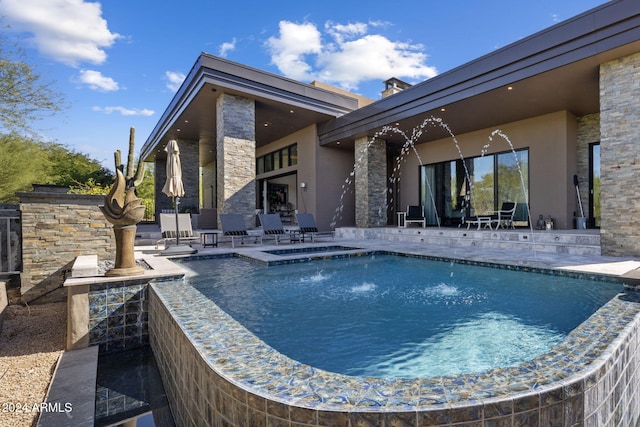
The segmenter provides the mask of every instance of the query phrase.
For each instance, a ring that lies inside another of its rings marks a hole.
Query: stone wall
[[[244,215],[246,224],[252,224],[256,203],[255,172],[256,172],[255,141],[255,101],[227,94],[222,94],[217,101],[217,193],[217,207],[219,213],[236,213]]]
[[[603,254],[617,256],[640,256],[640,209],[638,205],[636,192],[640,170],[640,137],[638,123],[640,123],[640,52],[602,64],[600,68],[600,112],[601,134],[601,241]]]
[[[95,254],[102,260],[115,260],[115,239],[111,225],[105,218],[98,206],[104,204],[104,196],[67,194],[65,189],[55,192],[37,187],[33,192],[18,193],[22,213],[23,253],[23,268],[21,276],[20,292],[9,295],[10,303],[28,302],[61,286],[67,273],[76,257],[80,255]]]
[[[387,171],[386,142],[382,140],[375,140],[371,142],[366,138],[356,139],[355,186],[356,208],[356,227],[379,227],[387,225],[387,194],[386,175]]]

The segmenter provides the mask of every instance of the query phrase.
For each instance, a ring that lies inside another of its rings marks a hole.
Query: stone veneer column
[[[603,255],[626,256],[640,256],[640,206],[638,202],[638,183],[640,179],[640,107],[640,52],[602,64],[600,68],[600,108],[601,142],[601,248]]]
[[[356,212],[356,227],[378,227],[387,225],[387,194],[386,177],[387,173],[386,154],[386,141],[377,139],[372,142],[366,138],[358,138],[355,142],[355,190]]]
[[[217,207],[219,213],[238,213],[244,215],[247,225],[252,224],[256,202],[255,175],[256,162],[255,155],[255,101],[223,93],[217,98]]]
[[[185,196],[180,199],[179,211],[185,211],[196,212],[199,207],[199,145],[198,141],[184,140],[177,140],[180,151],[180,158],[182,170],[182,178],[185,191]],[[163,209],[172,209],[173,207],[171,198],[162,193],[162,189],[166,181],[166,158],[155,161],[155,176],[156,210],[156,218]]]

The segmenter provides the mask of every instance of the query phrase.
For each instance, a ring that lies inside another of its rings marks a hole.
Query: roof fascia
[[[203,52],[195,62],[186,78],[144,144],[141,150],[141,157],[146,158],[188,106],[202,88],[208,83],[225,90],[242,94],[250,98],[270,100],[287,104],[297,108],[301,108],[335,117],[349,113],[358,108],[358,99],[334,92],[243,65],[207,54]]]

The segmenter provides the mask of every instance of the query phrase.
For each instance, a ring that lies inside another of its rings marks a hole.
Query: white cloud
[[[81,70],[80,73],[79,81],[84,84],[88,85],[92,90],[98,90],[106,92],[119,90],[119,84],[114,80],[112,78],[103,76],[99,71],[89,70]]]
[[[103,112],[106,114],[119,113],[124,116],[143,116],[148,117],[154,115],[155,111],[147,109],[131,109],[119,106],[98,107],[96,106],[91,109],[97,112]]]
[[[221,44],[219,50],[219,56],[224,57],[226,57],[228,52],[235,50],[236,41],[235,37],[231,42],[226,42]]]
[[[186,78],[185,74],[180,72],[166,71],[165,74],[165,79],[167,80],[166,87],[173,92],[177,92],[185,78]]]
[[[106,20],[102,19],[101,3],[87,2],[80,0],[0,0],[0,9],[4,17],[14,30],[24,31],[32,36],[28,39],[42,54],[55,60],[75,67],[84,62],[99,64],[103,63],[107,56],[104,49],[113,45],[120,35],[109,31]]]
[[[435,67],[427,65],[427,56],[422,45],[393,41],[380,34],[370,34],[370,28],[382,29],[389,24],[382,22],[338,24],[331,22],[325,23],[324,30],[330,41],[323,41],[322,35],[314,23],[299,24],[282,20],[279,25],[279,36],[268,38],[267,47],[271,55],[271,61],[284,75],[299,80],[308,81],[316,79],[351,90],[357,89],[360,83],[371,79],[384,80],[393,77],[415,81],[420,81],[438,75]]]
[[[315,25],[310,23],[298,24],[282,20],[279,24],[280,33],[278,38],[274,37],[270,37],[267,41],[267,46],[271,54],[271,60],[278,68],[282,72],[287,76],[299,80],[312,80],[314,74],[311,66],[306,61],[306,56],[313,54],[320,54],[322,51],[321,35]]]

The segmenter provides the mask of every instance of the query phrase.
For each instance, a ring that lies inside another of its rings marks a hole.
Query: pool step
[[[512,250],[534,250],[540,252],[577,255],[601,256],[600,237],[598,230],[566,230],[532,231],[528,229],[504,230],[493,230],[485,229],[481,230],[452,228],[420,228],[416,227],[402,228],[398,227],[368,228],[343,227],[336,230],[336,237],[351,239],[376,239],[392,241],[421,243],[454,247],[473,247]]]

